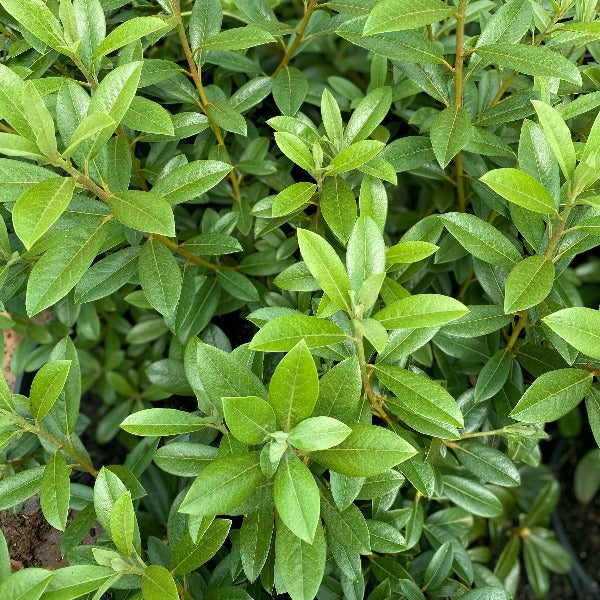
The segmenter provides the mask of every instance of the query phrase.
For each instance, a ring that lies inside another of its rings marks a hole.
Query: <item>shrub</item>
[[[325,4],[255,0],[135,0],[0,0],[4,49],[0,70],[0,177],[3,322],[24,337],[12,360],[12,372],[36,374],[13,393],[3,381],[0,391],[1,509],[16,508],[37,493],[46,522],[64,533],[60,547],[70,564],[55,571],[31,567],[11,574],[8,547],[0,535],[0,598],[58,600],[77,598],[235,600],[288,594],[293,600],[423,598],[503,599],[518,591],[521,563],[537,596],[549,591],[549,571],[567,572],[570,560],[548,527],[559,486],[540,466],[544,424],[568,416],[585,397],[590,424],[600,440],[600,331],[598,258],[587,252],[600,244],[599,34],[595,1],[333,0]],[[102,532],[94,546],[80,543],[93,525]],[[49,309],[52,322],[42,327],[36,317]]]

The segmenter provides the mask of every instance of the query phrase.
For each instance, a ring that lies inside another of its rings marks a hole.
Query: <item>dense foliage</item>
[[[53,571],[32,567],[12,573],[7,545],[0,534],[0,599],[5,600],[135,599],[260,600],[280,595],[296,600],[427,598],[510,599],[526,577],[539,597],[549,591],[549,571],[568,572],[570,560],[548,527],[559,486],[540,464],[545,422],[575,418],[583,409],[599,442],[600,426],[600,261],[590,251],[600,243],[600,32],[596,0],[338,0],[265,0],[0,0],[2,55],[0,62],[0,234],[2,325],[24,335],[10,365],[15,374],[36,374],[13,393],[0,381],[0,509],[15,509],[37,493],[47,522],[64,533],[61,548],[70,565]],[[103,531],[95,546],[80,544],[92,525]]]

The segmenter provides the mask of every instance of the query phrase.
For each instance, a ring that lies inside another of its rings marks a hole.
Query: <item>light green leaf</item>
[[[519,251],[503,234],[490,224],[474,215],[451,212],[443,214],[439,217],[443,222],[446,228],[467,251],[475,257],[488,263],[510,269],[522,259]]]
[[[170,113],[158,103],[143,97],[135,96],[123,118],[123,124],[131,129],[142,132],[170,136],[174,136],[174,125]]]
[[[39,466],[30,468],[26,470],[6,477],[0,480],[0,510],[11,508],[23,502],[31,497],[39,490],[43,474],[45,467]]]
[[[169,203],[157,193],[135,190],[121,192],[109,198],[108,205],[112,213],[118,221],[131,228],[147,233],[155,233],[170,236],[175,236],[175,225],[173,211]]]
[[[396,397],[390,397],[386,399],[386,403],[399,418],[413,428],[423,434],[450,439],[455,439],[459,437],[457,428],[464,427],[462,414],[454,398],[443,388],[438,384],[421,375],[390,365],[378,364],[376,371],[377,376],[381,382],[393,392]]]
[[[177,575],[187,575],[205,563],[213,557],[226,540],[231,527],[231,520],[225,519],[214,519],[195,543],[189,533],[186,534],[173,551],[171,562],[171,571]],[[213,518],[211,517],[203,517],[203,523]]]
[[[39,159],[43,159],[44,157],[40,150],[34,142],[17,134],[15,134],[0,132],[0,153],[6,156],[35,158]]]
[[[213,423],[212,419],[199,416],[179,410],[167,408],[151,408],[136,412],[128,416],[120,425],[122,429],[134,435],[143,436],[162,436],[177,435],[201,430],[206,428],[207,424]]]
[[[307,543],[312,544],[319,521],[320,505],[319,490],[312,474],[306,465],[293,454],[287,453],[280,463],[275,476],[273,489],[275,506],[282,521],[295,535]]]
[[[218,454],[218,449],[212,446],[205,445],[191,442],[173,442],[160,447],[153,455],[153,460],[157,466],[168,473],[181,477],[194,477],[200,473],[202,469],[215,459]]]
[[[152,191],[160,195],[173,205],[194,199],[214,187],[231,171],[232,167],[228,164],[220,161],[206,160],[197,160],[179,167],[160,178],[153,187]]]
[[[367,35],[384,32],[414,29],[443,20],[452,15],[452,8],[439,0],[414,0],[409,3],[400,3],[395,0],[384,0],[376,5],[369,15],[363,31]]]
[[[446,108],[439,112],[431,125],[430,134],[431,143],[436,159],[444,169],[456,155],[470,141],[472,127],[468,112],[464,108],[451,106]]]
[[[515,266],[509,274],[506,281],[504,307],[506,313],[513,313],[533,307],[543,301],[550,293],[554,284],[555,271],[554,264],[542,255],[527,257]]]
[[[437,294],[419,294],[400,299],[385,307],[372,317],[388,329],[411,328],[431,327],[445,324],[459,318],[469,312],[468,308],[453,298]]]
[[[487,63],[494,63],[512,70],[536,77],[555,77],[568,81],[577,85],[581,85],[581,76],[576,65],[562,55],[547,48],[525,44],[495,43],[477,47],[477,54]]]
[[[19,197],[13,208],[13,223],[15,231],[28,250],[32,245],[48,231],[69,205],[75,188],[75,178],[66,178],[54,178],[39,182],[28,189]]]
[[[380,474],[392,467],[406,460],[415,454],[414,448],[403,439],[391,431],[380,427],[364,424],[356,424],[351,426],[352,431],[344,441],[332,448],[311,453],[310,457],[326,468],[345,475],[361,477],[368,477]]]
[[[32,414],[37,421],[41,421],[53,406],[63,388],[68,375],[71,364],[71,360],[60,360],[46,363],[37,373],[31,385],[30,398]]]
[[[374,130],[387,115],[391,106],[392,98],[391,88],[386,86],[381,86],[373,90],[362,99],[352,114],[344,130],[344,144],[352,144],[364,140],[369,137]]]
[[[78,48],[78,52],[85,66],[89,67],[92,61],[92,55],[94,50],[106,36],[106,24],[103,6],[99,0],[73,0],[73,11],[76,23],[77,36],[81,42]]]
[[[30,567],[29,568],[18,570],[11,574],[10,571],[0,584],[0,597],[12,600],[39,600],[55,573],[46,569]]]
[[[141,587],[144,600],[179,600],[179,595],[176,584],[170,572],[160,565],[149,565],[144,571],[142,576]]]
[[[118,551],[125,556],[131,556],[133,549],[133,544],[136,521],[132,502],[131,493],[128,491],[120,496],[113,505],[110,511],[110,535]]]
[[[276,428],[276,416],[270,404],[258,396],[248,396],[244,397],[226,397],[222,398],[224,415],[228,427],[235,438],[246,444],[260,444],[268,434],[274,432]]]
[[[22,103],[24,114],[35,136],[35,141],[37,146],[43,155],[50,158],[54,158],[58,155],[54,121],[50,112],[46,106],[44,100],[31,81],[27,81],[24,86]]]
[[[527,423],[540,423],[554,421],[567,413],[579,403],[590,387],[592,380],[590,374],[585,370],[566,368],[547,372],[538,377],[523,395],[510,414],[516,420]]]
[[[284,155],[288,158],[295,164],[310,173],[315,172],[315,166],[313,157],[310,151],[300,137],[296,135],[283,131],[285,132],[276,132],[274,135],[277,145]]]
[[[348,275],[340,259],[326,240],[317,234],[301,228],[298,232],[298,240],[302,257],[314,278],[318,281],[326,295],[340,308],[350,312],[350,304],[349,291],[351,287]]]
[[[205,467],[201,473],[192,484],[179,509],[181,513],[197,515],[207,515],[226,514],[237,506],[256,488],[263,478],[259,464],[259,453],[253,452],[245,454],[220,458]]]
[[[600,311],[589,308],[581,307],[572,307],[557,311],[549,315],[542,319],[545,324],[554,332],[572,346],[581,352],[595,359],[600,360]]]
[[[378,352],[382,352],[386,346],[388,341],[388,334],[386,329],[380,322],[370,318],[358,320],[353,321],[355,327],[373,346]]]
[[[294,67],[287,66],[281,69],[273,81],[272,95],[277,106],[284,115],[293,116],[298,112],[308,92],[309,86],[306,76],[299,70]]]
[[[352,189],[345,179],[335,176],[325,178],[322,188],[319,204],[324,218],[327,224],[336,237],[344,244],[348,241],[357,217],[356,201]]]
[[[316,189],[316,185],[306,182],[299,182],[291,185],[280,192],[274,197],[272,208],[272,217],[279,217],[293,213],[303,209],[308,205]]]
[[[429,242],[421,241],[401,241],[388,249],[386,255],[386,264],[390,265],[397,264],[407,264],[421,261],[433,254],[438,250],[438,246]]]
[[[277,527],[275,543],[275,567],[285,586],[287,592],[293,600],[314,600],[324,575],[327,549],[322,527],[318,524],[312,544],[307,543],[299,538],[285,526],[281,521]]]
[[[276,41],[275,38],[269,33],[263,29],[252,25],[242,27],[238,27],[225,30],[213,36],[206,38],[197,46],[202,50],[218,51],[223,50],[241,50]]]
[[[316,366],[305,341],[301,339],[286,355],[278,364],[271,379],[269,389],[269,401],[274,410],[279,427],[288,432],[298,423],[311,415],[318,397],[319,383]]]
[[[485,183],[497,193],[510,202],[527,209],[538,213],[549,214],[557,212],[553,198],[541,183],[525,172],[515,168],[501,168],[490,171],[479,179]]]
[[[338,175],[359,167],[373,158],[382,150],[385,144],[375,140],[363,140],[351,144],[346,148],[342,150],[334,157],[326,168],[326,172],[328,176]]]
[[[340,109],[338,104],[334,97],[328,89],[324,88],[321,99],[321,112],[324,128],[330,142],[337,146],[341,143],[343,132],[343,124]]]
[[[28,139],[35,140],[35,135],[30,125],[23,109],[22,101],[25,84],[21,78],[12,70],[4,64],[0,64],[0,114],[19,134]]]
[[[346,260],[349,279],[351,287],[354,291],[359,291],[364,283],[371,277],[385,271],[385,244],[383,236],[374,220],[367,216],[361,215],[355,223],[348,244]]]
[[[45,468],[41,483],[40,492],[40,503],[45,519],[55,528],[61,531],[65,530],[69,508],[70,496],[70,480],[69,482],[70,469],[60,451],[56,451],[50,458]]]
[[[95,49],[92,55],[92,60],[95,61],[102,57],[139,39],[162,29],[166,30],[172,28],[169,24],[160,18],[152,16],[134,17],[127,20],[119,25],[109,33],[106,37]]]
[[[74,565],[54,570],[54,576],[50,581],[50,583],[43,596],[44,600],[74,600],[96,590],[110,578],[114,577],[115,574],[112,568],[94,565]]]
[[[288,439],[289,443],[300,450],[307,451],[312,451],[323,450],[334,446],[342,442],[350,433],[350,428],[346,425],[337,419],[325,416],[318,416],[305,419],[293,428],[290,432]]]
[[[138,271],[143,291],[150,304],[161,314],[168,317],[174,314],[181,293],[182,283],[180,269],[171,251],[160,243],[151,238],[143,245],[138,261]]]
[[[206,105],[207,115],[209,119],[225,130],[245,136],[247,135],[247,125],[244,116],[234,108],[228,102],[212,102]]]
[[[112,133],[118,125],[111,116],[99,111],[95,113],[87,116],[78,124],[71,136],[69,144],[62,154],[63,158],[67,159],[72,156],[83,142],[97,134],[101,137],[107,132]],[[89,158],[93,158],[93,156],[88,155]]]

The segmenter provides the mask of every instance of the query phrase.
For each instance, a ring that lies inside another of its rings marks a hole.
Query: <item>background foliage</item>
[[[62,600],[82,597],[149,600],[267,598],[287,593],[292,600],[362,598],[498,600],[514,596],[524,575],[540,597],[549,590],[549,571],[567,572],[570,560],[548,527],[559,486],[540,464],[545,422],[576,419],[583,399],[591,427],[600,442],[600,311],[600,266],[592,251],[600,242],[600,65],[597,0],[426,0],[236,1],[0,0],[3,50],[0,66],[0,235],[2,323],[26,336],[12,359],[12,372],[36,374],[18,393],[0,389],[1,509],[16,508],[37,492],[47,523],[64,532],[61,547],[71,566],[52,571],[32,567],[10,574],[9,550],[0,535],[0,598]],[[94,523],[103,531],[96,546],[79,544]],[[49,308],[53,321],[43,328],[35,318]],[[111,442],[108,461],[98,448]]]

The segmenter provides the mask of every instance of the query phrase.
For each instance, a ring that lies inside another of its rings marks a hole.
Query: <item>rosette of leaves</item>
[[[82,597],[165,599],[267,598],[285,592],[294,600],[318,598],[507,598],[518,591],[521,560],[537,594],[546,593],[548,568],[564,572],[569,564],[546,525],[556,498],[555,483],[532,491],[519,485],[540,462],[544,423],[569,417],[584,398],[590,425],[600,440],[597,382],[600,332],[597,262],[587,253],[600,243],[598,190],[600,137],[596,2],[566,0],[559,3],[332,0],[326,4],[255,1],[0,0],[4,52],[0,66],[0,236],[2,324],[26,335],[11,363],[15,372],[35,372],[31,385],[14,394],[0,385],[1,509],[13,508],[37,493],[47,522],[65,533],[60,547],[70,566],[53,571],[31,568],[11,574],[8,547],[0,542],[0,597],[63,600]],[[101,465],[90,438],[125,448],[125,460]],[[104,532],[95,546],[79,545],[96,522]],[[33,319],[48,308],[54,320],[43,328]]]

